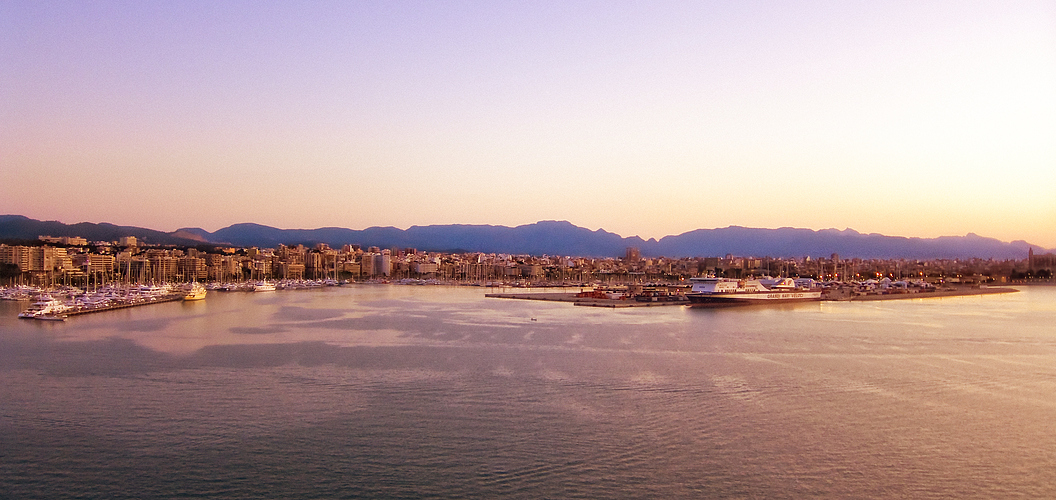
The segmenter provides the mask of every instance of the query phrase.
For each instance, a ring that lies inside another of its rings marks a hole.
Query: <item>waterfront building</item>
[[[374,274],[379,275],[390,276],[392,268],[391,263],[391,256],[386,249],[383,253],[374,255]]]
[[[162,253],[152,256],[148,256],[153,280],[166,282],[169,281],[175,281],[178,273],[178,267],[179,259]]]
[[[344,261],[340,267],[341,271],[349,274],[353,276],[357,277],[362,275],[362,267],[360,263],[351,261]]]
[[[436,263],[428,262],[416,262],[413,268],[414,272],[421,275],[428,274],[434,274],[438,271],[438,267]]]
[[[520,274],[522,277],[533,278],[537,278],[543,275],[542,266],[538,265],[521,265],[520,268]]]
[[[17,265],[21,272],[31,271],[31,267],[30,263],[31,257],[29,250],[32,247],[18,246],[14,246],[0,245],[0,263]]]
[[[208,268],[206,263],[206,259],[192,256],[178,258],[178,274],[184,277],[184,280],[204,281],[208,279]]]
[[[46,235],[38,235],[38,240],[46,243],[61,244],[75,246],[87,246],[88,242],[84,237],[69,237],[65,236],[59,237],[54,237]]]
[[[50,247],[46,246],[42,248],[42,266],[44,271],[60,271],[64,269],[72,268],[72,259],[70,258],[66,248],[60,247]]]
[[[297,280],[304,279],[306,267],[305,264],[285,262],[279,262],[277,267],[278,271],[278,275],[285,279],[290,279]]]
[[[368,252],[362,255],[360,259],[361,271],[362,275],[367,276],[373,276],[376,274],[374,270],[374,257],[376,254]]]
[[[1043,271],[1053,272],[1056,268],[1056,254],[1051,253],[1041,254],[1035,254],[1032,247],[1028,251],[1028,270],[1035,272],[1045,270]]]

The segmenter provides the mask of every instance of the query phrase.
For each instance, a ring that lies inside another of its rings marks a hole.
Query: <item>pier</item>
[[[583,297],[577,297],[577,293],[494,293],[484,294],[489,298],[496,298],[561,302],[569,302],[577,306],[615,308],[640,307],[674,306],[685,305],[689,302],[685,300],[671,300],[641,301],[631,298],[618,299]]]
[[[40,314],[31,318],[24,318],[46,321],[64,321],[69,317],[81,315],[157,304],[183,300],[185,293],[179,292],[143,299],[134,300],[126,302],[110,302],[104,305],[77,307],[73,307],[58,313],[50,313]]]
[[[100,312],[136,307],[157,304],[182,300],[185,293],[174,293],[150,300],[139,302],[109,304],[102,306],[68,311],[62,314],[68,316],[72,316]]]
[[[879,301],[934,298],[1014,293],[1019,290],[1007,287],[981,287],[960,286],[956,287],[946,287],[922,292],[918,291],[895,293],[857,293],[850,289],[836,289],[826,290],[819,301]],[[565,302],[578,306],[615,308],[636,307],[674,306],[689,305],[688,300],[675,300],[639,301],[635,297],[615,298],[582,297],[582,294],[553,292],[546,293],[536,292],[534,293],[488,293],[484,297],[495,298]],[[765,301],[756,305],[766,305]]]

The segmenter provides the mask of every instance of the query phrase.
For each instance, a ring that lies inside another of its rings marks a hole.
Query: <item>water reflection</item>
[[[1056,312],[1050,302],[1056,289],[1036,289],[1012,295],[870,303],[827,303],[775,308],[700,310],[677,307],[616,310],[575,307],[561,303],[484,299],[479,289],[428,287],[367,286],[273,294],[213,293],[206,301],[191,304],[171,303],[71,318],[66,324],[16,320],[19,303],[0,304],[4,360],[23,352],[13,366],[88,371],[91,365],[107,372],[180,366],[173,359],[192,359],[190,367],[207,360],[233,359],[231,366],[272,366],[304,359],[316,364],[328,359],[345,366],[343,348],[370,346],[448,346],[466,348],[498,345],[523,351],[567,349],[589,352],[623,351],[645,353],[735,353],[757,356],[840,353],[848,354],[935,353],[986,354],[1001,355],[1029,349],[1050,354],[1055,335],[1050,326]]]
[[[791,308],[699,311],[674,307],[616,310],[483,298],[480,289],[425,287],[359,287],[270,294],[213,294],[199,305],[172,303],[74,318],[64,324],[17,320],[18,304],[0,303],[0,367],[7,383],[1,385],[0,491],[18,497],[242,496],[247,497],[749,497],[1052,497],[1056,492],[1056,435],[1050,431],[1056,409],[1056,289],[1032,289],[1016,295],[900,302],[819,304]]]

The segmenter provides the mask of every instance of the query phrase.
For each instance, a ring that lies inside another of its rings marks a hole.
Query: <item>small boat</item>
[[[265,280],[254,286],[253,291],[255,292],[259,292],[276,291],[277,287],[274,283],[271,283]]]

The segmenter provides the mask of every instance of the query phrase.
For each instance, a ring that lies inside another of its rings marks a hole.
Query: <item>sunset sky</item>
[[[1056,248],[1056,1],[543,2],[29,1],[0,0],[0,213],[67,222],[109,222],[170,231],[192,225],[212,231],[241,221],[291,228],[482,224],[515,225],[550,219],[646,238],[724,226],[832,228],[919,238],[973,233]]]

